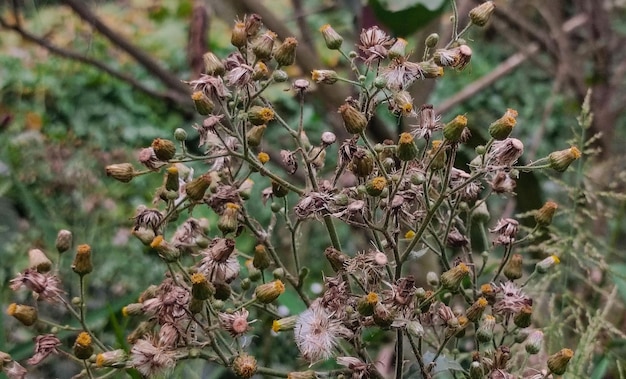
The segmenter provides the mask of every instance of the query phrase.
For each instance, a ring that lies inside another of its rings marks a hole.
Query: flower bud
[[[424,328],[420,322],[416,320],[410,320],[412,321],[408,321],[406,325],[406,329],[409,334],[414,337],[420,338],[424,336],[425,332]]]
[[[527,352],[532,355],[539,353],[542,347],[544,335],[542,331],[538,330],[535,330],[528,336],[524,347]]]
[[[329,247],[325,249],[324,253],[332,268],[335,272],[339,272],[344,270],[345,265],[350,257],[338,250],[333,247]]]
[[[331,50],[339,50],[343,42],[342,36],[337,33],[329,24],[325,24],[320,28],[320,32],[321,32],[326,44],[327,48]]]
[[[511,133],[513,128],[516,124],[516,118],[519,113],[515,110],[509,108],[501,118],[495,121],[490,125],[489,129],[489,133],[491,137],[497,140],[503,140],[509,137]]]
[[[434,170],[439,170],[445,167],[446,159],[445,148],[442,147],[443,140],[432,140],[432,146],[431,150],[429,150],[428,155],[431,159],[430,167]]]
[[[357,310],[361,315],[365,316],[369,316],[373,315],[375,306],[380,300],[378,294],[371,292],[366,295],[362,296],[357,302]]]
[[[148,246],[153,241],[155,237],[155,233],[152,229],[144,228],[143,227],[137,229],[133,228],[131,234],[141,241],[144,245]]]
[[[524,305],[520,310],[514,317],[514,323],[517,327],[521,328],[525,328],[531,325],[532,313],[532,306],[528,305]]]
[[[272,193],[273,195],[279,198],[285,197],[289,192],[288,188],[287,188],[283,186],[279,183],[273,180],[271,181]]]
[[[311,77],[314,82],[320,84],[318,83],[329,84],[333,84],[339,79],[338,75],[336,71],[330,70],[313,70],[311,73]]]
[[[236,375],[242,378],[247,379],[253,377],[257,370],[257,364],[256,360],[253,356],[243,353],[233,360],[232,368]]]
[[[168,191],[174,191],[177,193],[179,189],[179,177],[178,168],[175,166],[171,166],[166,169],[165,184],[164,188]]]
[[[523,274],[523,259],[521,254],[513,254],[505,266],[503,272],[505,276],[508,279],[512,281],[521,278]]]
[[[114,164],[106,166],[105,171],[107,176],[111,177],[121,182],[126,183],[130,182],[135,176],[135,171],[132,164],[128,163],[122,163],[120,164]]]
[[[161,161],[167,161],[173,158],[176,152],[176,148],[173,142],[166,139],[157,138],[152,142],[151,146],[157,158]]]
[[[285,275],[285,271],[284,268],[280,267],[278,267],[272,271],[272,275],[274,279],[280,280],[284,279]]]
[[[298,319],[298,315],[293,315],[291,316],[286,317],[276,320],[274,320],[272,324],[272,330],[276,333],[280,332],[281,331],[289,331],[294,329]]]
[[[395,314],[392,310],[380,302],[377,302],[374,307],[373,318],[375,324],[382,328],[386,328],[390,327],[393,322],[395,318]]]
[[[535,269],[538,273],[543,274],[544,274],[549,271],[549,269],[555,265],[560,263],[560,259],[555,255],[551,255],[536,264]]]
[[[93,353],[94,350],[92,344],[92,339],[90,335],[86,332],[81,332],[76,339],[73,348],[74,355],[79,359],[84,360],[89,359]]]
[[[257,14],[252,14],[247,16],[244,20],[246,33],[248,37],[252,37],[256,36],[260,29],[262,25],[262,21],[261,17]]]
[[[259,152],[257,156],[257,158],[261,164],[266,164],[270,159],[270,155],[265,152]]]
[[[107,351],[97,354],[95,363],[97,367],[125,368],[126,364],[126,361],[128,357],[126,352],[122,349],[116,349],[118,350]]]
[[[247,43],[247,39],[248,35],[246,31],[246,26],[244,22],[236,22],[232,30],[231,37],[231,44],[236,47],[239,48],[245,47]]]
[[[267,125],[263,124],[261,125],[256,125],[251,128],[247,133],[246,135],[247,141],[249,146],[255,147],[259,146],[263,137],[264,133],[267,128]]]
[[[230,285],[225,282],[221,281],[214,281],[212,283],[215,289],[214,297],[216,300],[220,300],[225,301],[229,299],[231,295],[232,291]]]
[[[12,303],[7,309],[7,314],[15,318],[19,321],[26,326],[32,326],[36,322],[38,318],[38,314],[37,309],[31,306]]]
[[[287,73],[283,70],[275,70],[272,75],[273,80],[278,83],[281,83],[286,81],[289,77]]]
[[[260,61],[258,61],[254,66],[252,74],[252,79],[255,80],[264,80],[268,78],[269,78],[269,70],[267,66],[264,62]]]
[[[255,294],[258,301],[264,304],[269,304],[275,300],[285,291],[285,287],[281,280],[275,280],[275,281],[264,284],[259,285],[256,289]]]
[[[406,47],[408,43],[405,39],[401,38],[397,38],[393,45],[389,48],[388,53],[388,55],[390,59],[399,58],[404,58],[406,54]]]
[[[240,206],[234,203],[229,203],[226,204],[223,212],[220,216],[218,220],[218,229],[225,235],[236,231],[238,227],[238,217]]]
[[[296,53],[296,49],[298,45],[297,39],[293,37],[287,37],[276,51],[274,58],[280,67],[283,66],[289,66],[295,63]]]
[[[445,139],[452,142],[457,142],[461,139],[463,132],[467,126],[467,118],[463,115],[457,115],[454,119],[445,125],[443,129],[443,134]]]
[[[445,272],[441,275],[440,280],[442,287],[449,290],[455,290],[459,285],[464,278],[470,273],[470,269],[466,264],[461,262],[456,266]]]
[[[439,281],[439,276],[436,272],[432,271],[429,271],[426,276],[426,281],[430,286],[434,287],[438,287],[440,282]]]
[[[551,224],[554,215],[558,206],[555,202],[548,201],[538,210],[535,213],[534,217],[537,224],[541,226],[546,226]]]
[[[357,177],[364,178],[368,176],[372,173],[374,167],[373,160],[371,156],[367,151],[363,149],[358,149],[353,155],[350,167],[352,171]]]
[[[191,276],[192,290],[192,298],[200,300],[206,300],[210,298],[215,293],[215,289],[213,285],[209,282],[204,274],[200,273],[195,273]]]
[[[197,112],[201,115],[210,115],[214,108],[214,104],[210,98],[202,91],[195,91],[191,96],[195,106]]]
[[[377,76],[374,80],[373,85],[374,83],[375,88],[379,89],[383,89],[387,86],[388,82],[388,78],[384,76]]]
[[[438,43],[440,38],[438,34],[436,33],[432,33],[426,38],[425,43],[426,47],[431,48],[432,48],[436,47]]]
[[[469,374],[469,378],[472,379],[482,379],[486,376],[484,376],[484,371],[480,362],[478,361],[474,361],[470,363]]]
[[[441,77],[444,75],[444,68],[431,61],[425,61],[418,64],[422,70],[424,78],[429,79],[433,79]]]
[[[268,30],[264,34],[257,38],[252,49],[253,52],[258,60],[267,60],[271,59],[274,42],[277,36],[274,32]]]
[[[126,317],[138,315],[142,315],[145,313],[143,309],[143,305],[140,301],[139,303],[132,303],[127,305],[122,308],[122,313],[123,317]]]
[[[359,134],[364,131],[367,125],[367,119],[364,114],[351,105],[346,103],[339,107],[338,111],[341,115],[347,132],[351,134]]]
[[[188,198],[194,201],[198,201],[202,200],[206,191],[211,183],[211,178],[209,174],[204,174],[194,179],[190,182],[186,184],[185,188],[186,194]]]
[[[253,264],[254,267],[260,270],[265,269],[269,267],[271,262],[269,256],[267,249],[264,244],[257,244],[254,249]]]
[[[73,239],[72,232],[68,230],[63,229],[59,231],[55,242],[55,246],[59,254],[69,250],[71,248]]]
[[[473,322],[477,322],[481,317],[489,302],[483,297],[479,297],[466,311],[466,316],[469,320]]]
[[[32,249],[28,251],[29,259],[29,267],[34,268],[39,272],[44,273],[42,272],[47,272],[52,268],[52,263],[42,250],[38,249]]]
[[[153,240],[149,246],[156,251],[162,259],[163,258],[166,262],[174,262],[180,257],[181,253],[179,249],[168,242],[164,239],[162,235],[157,235]]]
[[[489,221],[490,217],[489,211],[486,202],[482,201],[478,206],[476,206],[471,214],[471,217],[472,221],[475,221],[483,224]]]
[[[187,138],[188,136],[186,131],[182,128],[176,128],[174,132],[174,137],[177,141],[182,142],[184,142]]]
[[[261,125],[266,124],[270,121],[274,119],[275,115],[273,110],[269,108],[265,107],[257,106],[252,106],[248,112],[248,120],[254,125]]]
[[[476,334],[478,341],[484,343],[492,341],[494,329],[496,324],[496,320],[494,316],[490,315],[485,315],[481,320],[478,328]]]
[[[77,251],[72,265],[72,270],[81,276],[83,276],[93,271],[93,267],[91,259],[91,249],[90,245],[86,244],[82,244],[77,247]]]
[[[469,15],[470,20],[473,24],[477,26],[482,27],[488,22],[495,9],[495,5],[494,5],[493,1],[487,1],[477,6],[470,10]]]
[[[564,172],[568,168],[571,163],[581,157],[581,153],[579,149],[575,147],[571,147],[571,148],[551,153],[548,157],[550,167],[559,172]]]
[[[367,181],[365,185],[366,191],[368,195],[376,197],[376,196],[380,196],[383,191],[387,186],[387,182],[385,178],[383,177],[376,177]]]
[[[567,365],[571,358],[573,357],[574,353],[571,349],[564,348],[558,352],[550,356],[547,361],[547,366],[550,371],[554,374],[558,375],[562,375],[566,372]]]
[[[208,52],[203,55],[203,59],[205,68],[205,74],[212,76],[222,76],[225,72],[225,67],[223,63],[213,52]]]

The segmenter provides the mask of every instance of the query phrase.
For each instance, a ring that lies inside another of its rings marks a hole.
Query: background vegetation
[[[101,302],[91,314],[98,326],[110,335],[108,343],[126,344],[120,337],[121,307],[136,298],[143,285],[159,279],[163,273],[137,242],[130,239],[131,217],[137,204],[151,201],[158,179],[147,175],[122,186],[103,175],[106,164],[133,160],[138,149],[181,126],[194,136],[191,126],[196,121],[184,81],[196,78],[202,69],[201,55],[208,49],[222,56],[228,50],[231,21],[247,12],[261,15],[265,24],[281,36],[296,35],[300,41],[297,66],[290,75],[308,77],[311,70],[324,67],[345,70],[335,56],[326,52],[316,30],[328,22],[348,40],[356,38],[362,27],[379,24],[408,39],[414,55],[422,55],[421,42],[428,33],[449,30],[450,5],[448,1],[370,1],[368,5],[356,0],[204,1],[15,1],[0,5],[0,205],[1,301],[4,309],[14,295],[5,284],[28,262],[26,252],[32,247],[52,248],[57,229],[72,229],[76,243],[92,243],[96,269],[89,289]],[[517,202],[501,201],[510,214],[524,214],[551,198],[566,207],[556,221],[563,239],[550,245],[568,253],[560,286],[547,288],[551,294],[565,291],[567,296],[546,298],[545,322],[571,322],[556,338],[577,340],[595,321],[622,338],[603,340],[600,331],[589,341],[594,358],[589,366],[594,378],[624,374],[618,363],[626,358],[623,335],[626,325],[623,305],[626,299],[626,264],[621,253],[625,245],[623,144],[625,140],[626,11],[621,1],[567,0],[544,2],[522,0],[513,2],[496,1],[496,16],[486,29],[473,31],[467,38],[474,52],[470,68],[439,85],[429,82],[414,87],[415,104],[430,103],[446,118],[465,113],[474,125],[470,125],[476,146],[487,139],[486,126],[509,106],[520,112],[514,136],[526,142],[528,160],[568,146],[568,140],[582,138],[590,141],[587,157],[579,167],[551,181],[537,175],[520,180]],[[335,108],[350,94],[319,86],[315,102],[307,112],[308,124],[320,126],[316,136],[330,126],[340,135],[344,134]],[[0,320],[0,348],[20,360],[32,354],[32,335],[15,330],[15,321],[4,315]],[[409,125],[397,125],[381,116],[370,132],[376,141],[395,137]],[[575,121],[588,88],[592,89],[591,107],[595,117],[590,129],[583,132]],[[287,111],[298,109],[292,98],[277,90],[272,99]],[[465,15],[478,1],[458,1],[459,15]],[[594,313],[605,306],[614,285],[618,289],[607,314]],[[56,377],[66,377],[77,368],[56,366]],[[310,239],[309,253],[318,254],[325,247]],[[281,149],[277,139],[274,154]]]

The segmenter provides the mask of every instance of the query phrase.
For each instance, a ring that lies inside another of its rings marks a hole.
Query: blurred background
[[[134,300],[146,284],[159,282],[163,272],[138,242],[129,237],[135,206],[150,203],[162,178],[156,175],[140,177],[125,185],[104,176],[104,167],[111,163],[136,162],[136,152],[157,137],[171,138],[175,128],[184,127],[190,135],[189,148],[198,148],[193,124],[203,120],[195,114],[186,81],[198,78],[203,69],[202,55],[209,50],[224,58],[232,50],[229,33],[235,19],[254,12],[282,39],[294,35],[299,41],[296,64],[287,71],[291,78],[309,78],[312,69],[330,69],[348,73],[349,65],[335,52],[326,49],[318,29],[328,23],[344,37],[346,52],[364,27],[378,25],[393,36],[407,38],[412,61],[421,61],[426,35],[440,33],[442,42],[450,39],[452,7],[449,0],[94,0],[4,0],[0,6],[0,255],[0,300],[4,308],[16,299],[6,283],[27,265],[27,251],[35,247],[51,252],[58,229],[72,230],[75,243],[91,243],[97,268],[90,280],[93,324],[111,335],[111,341],[123,344],[121,307]],[[494,17],[484,28],[472,28],[464,38],[473,51],[471,63],[463,72],[448,71],[441,80],[419,82],[411,88],[416,108],[430,102],[446,122],[458,114],[466,114],[473,137],[465,156],[471,157],[471,148],[488,140],[487,126],[509,107],[520,112],[514,136],[525,142],[524,159],[529,162],[570,146],[571,141],[580,137],[589,142],[583,166],[552,179],[542,174],[522,173],[517,186],[518,199],[501,203],[509,215],[537,209],[547,200],[566,199],[573,208],[556,222],[570,228],[577,212],[595,253],[586,257],[597,262],[586,274],[598,276],[596,284],[616,283],[622,304],[626,296],[624,197],[626,169],[626,0],[497,1]],[[336,109],[350,93],[347,87],[319,85],[308,93],[305,120],[311,141],[330,128],[340,136],[344,133]],[[20,360],[32,354],[32,333],[15,329],[15,321],[4,314],[0,319],[0,348]],[[373,141],[396,140],[398,133],[411,128],[380,113],[369,130]],[[298,107],[292,94],[277,86],[267,94],[281,111],[295,118]],[[590,128],[582,130],[576,120],[588,89],[594,118]],[[461,0],[457,2],[460,26],[466,25],[468,11],[481,2]],[[623,356],[623,338],[602,345],[609,357]],[[626,331],[625,317],[617,312],[611,321],[617,330]],[[271,153],[281,151],[282,135],[264,148]],[[308,251],[320,253],[326,246],[321,242],[311,242]],[[606,363],[598,377],[616,371],[614,364]],[[62,270],[69,270],[71,256],[60,256]],[[59,378],[77,368],[54,368]],[[270,212],[259,205],[258,214],[261,219]],[[577,267],[587,267],[582,259]]]

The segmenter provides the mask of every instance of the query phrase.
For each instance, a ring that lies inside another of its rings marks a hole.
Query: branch
[[[112,30],[101,21],[89,8],[83,1],[77,0],[62,0],[63,3],[67,5],[85,21],[91,25],[113,43],[134,58],[140,64],[161,81],[165,86],[183,96],[187,97],[191,91],[186,84],[182,83],[178,77],[169,71],[160,66],[160,64],[142,50],[133,45],[126,39]]]
[[[58,56],[83,63],[95,67],[113,77],[128,83],[133,87],[149,96],[159,99],[173,102],[184,107],[185,104],[180,102],[180,94],[171,93],[171,92],[162,93],[148,87],[139,81],[130,76],[115,70],[107,65],[97,60],[70,50],[61,48],[44,39],[25,30],[18,24],[10,24],[2,18],[0,18],[0,26],[14,31],[26,40],[34,43],[46,49],[51,53]]]

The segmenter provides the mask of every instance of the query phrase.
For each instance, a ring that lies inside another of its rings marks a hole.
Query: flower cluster
[[[319,29],[328,49],[339,51],[358,77],[354,80],[330,69],[312,70],[310,79],[290,77],[284,68],[295,64],[298,41],[266,29],[258,15],[251,15],[235,23],[231,37],[233,52],[222,59],[212,52],[204,54],[205,74],[189,83],[195,108],[204,120],[193,127],[198,136],[199,156],[187,150],[188,132],[177,129],[172,140],[158,137],[138,154],[139,171],[132,162],[107,166],[105,174],[126,184],[139,175],[159,175],[163,179],[151,204],[139,206],[133,220],[132,234],[165,265],[163,282],[152,285],[122,311],[125,316],[137,319],[136,327],[127,337],[130,351],[113,350],[99,340],[86,323],[85,292],[74,302],[67,301],[59,280],[41,250],[32,254],[34,263],[11,281],[11,289],[32,291],[34,301],[61,303],[82,322],[71,353],[88,371],[134,368],[147,378],[169,372],[186,359],[199,358],[229,367],[240,377],[277,373],[261,364],[248,344],[254,334],[271,337],[267,323],[251,321],[275,318],[272,330],[281,336],[288,334],[308,368],[327,360],[336,371],[354,378],[384,377],[388,371],[405,372],[410,360],[425,379],[453,364],[460,364],[471,378],[512,378],[523,371],[513,354],[537,355],[543,348],[543,332],[533,324],[533,300],[525,288],[531,277],[548,274],[559,261],[557,256],[535,258],[535,272],[525,273],[523,248],[551,224],[557,205],[551,201],[535,213],[536,228],[527,231],[514,217],[503,217],[490,226],[489,196],[513,196],[520,170],[553,169],[562,173],[581,153],[575,146],[526,165],[520,164],[524,149],[522,141],[512,137],[519,113],[511,109],[482,129],[464,115],[440,116],[431,104],[416,104],[407,89],[421,81],[441,78],[447,70],[463,70],[471,62],[472,48],[458,35],[441,47],[438,35],[427,38],[424,58],[414,62],[406,51],[407,40],[393,38],[377,26],[362,30],[354,51],[343,52],[344,40],[329,24]],[[303,117],[304,103],[316,85],[335,86],[352,83],[356,92],[335,107],[344,130],[324,131],[317,142]],[[331,270],[313,273],[299,259],[301,228],[318,220],[325,226],[330,246],[323,252]],[[406,119],[411,128],[393,140],[374,143],[367,130],[380,108],[387,108],[394,117]],[[274,106],[266,90],[276,84],[289,89],[300,105],[300,116],[293,124]],[[66,348],[53,333],[37,336],[35,353],[28,363],[34,365]],[[539,373],[562,375],[574,353],[566,348],[536,364]],[[78,245],[73,267],[84,291],[84,280],[93,270],[90,245]],[[470,130],[490,136],[487,143],[475,148],[475,155],[467,166],[457,165],[457,154],[470,140]],[[341,222],[371,239],[371,246],[343,245],[336,227]],[[36,306],[12,304],[7,311],[26,326],[39,322]],[[305,311],[284,315],[278,306],[285,290],[300,298]],[[368,344],[373,330],[395,342],[395,359]],[[266,225],[250,212],[251,198],[270,202],[273,215]],[[483,27],[493,12],[493,2],[487,2],[471,11],[470,24]],[[313,379],[319,374],[303,366],[278,376]],[[314,300],[304,286],[312,278],[323,278],[323,291]],[[2,366],[10,377],[23,377],[19,364],[4,356]],[[425,269],[412,263],[425,254],[434,257],[438,266]],[[290,138],[290,145],[281,149],[266,136],[270,133]],[[61,232],[57,241],[58,253],[69,250],[68,232]],[[244,239],[254,239],[252,251],[242,248]]]

